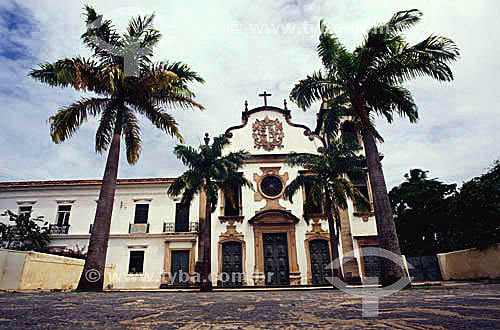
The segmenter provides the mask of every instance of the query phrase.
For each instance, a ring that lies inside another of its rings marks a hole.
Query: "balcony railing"
[[[129,224],[129,233],[132,234],[149,233],[149,228],[150,224],[148,223],[141,224],[137,224],[133,223],[135,224]]]
[[[56,224],[50,224],[49,227],[49,234],[55,235],[56,234],[68,234],[69,229],[69,225],[66,225],[60,226]]]
[[[175,222],[164,222],[163,227],[163,232],[166,233],[185,232],[198,232],[198,228],[199,223],[197,222],[189,222],[188,229],[187,231],[183,230],[179,230],[179,228],[176,229]]]

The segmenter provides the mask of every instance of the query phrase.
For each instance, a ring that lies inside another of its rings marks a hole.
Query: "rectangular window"
[[[229,194],[224,194],[224,215],[227,216],[237,216],[241,215],[240,209],[241,203],[241,186],[236,184],[234,184],[231,188]]]
[[[363,196],[369,201],[370,201],[369,190],[368,192],[367,176],[363,177],[365,178],[350,178],[351,183],[353,184],[356,189],[360,191]],[[353,201],[355,209],[356,209],[356,205],[354,201]]]
[[[311,186],[306,184],[305,189],[305,194],[304,213],[307,214],[320,214],[323,212],[322,205],[321,194],[318,193],[318,191],[313,191]]]
[[[71,208],[71,205],[59,205],[58,209],[57,220],[57,225],[58,227],[67,226],[69,225],[69,220]]]
[[[134,221],[135,224],[146,224],[148,221],[149,204],[136,204],[135,214]]]
[[[32,210],[32,206],[20,206],[19,209],[18,214],[20,215],[31,214]]]
[[[188,232],[189,230],[189,205],[187,205],[180,203],[176,203],[175,225],[175,232]]]
[[[144,259],[144,252],[146,251],[130,251],[129,270],[128,274],[141,274],[143,273]]]

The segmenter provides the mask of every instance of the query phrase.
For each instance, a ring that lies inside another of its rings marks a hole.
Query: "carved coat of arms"
[[[271,151],[275,148],[279,149],[283,148],[282,142],[284,136],[282,123],[278,119],[274,120],[270,120],[267,115],[263,120],[256,120],[252,127],[253,131],[252,136],[254,140],[254,147],[258,149],[262,148],[267,151]]]

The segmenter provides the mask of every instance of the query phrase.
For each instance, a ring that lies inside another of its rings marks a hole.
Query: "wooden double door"
[[[171,285],[188,285],[189,279],[189,268],[190,250],[175,250],[171,252]]]
[[[309,247],[311,270],[311,280],[312,284],[327,284],[331,283],[327,280],[332,279],[331,259],[328,241],[326,240],[310,240],[309,243]]]
[[[242,244],[239,242],[227,242],[222,244],[222,265],[221,284],[224,286],[241,286],[243,277],[242,256]]]
[[[267,285],[290,285],[288,248],[287,235],[286,233],[263,233],[262,235],[264,254],[264,261],[265,283]]]

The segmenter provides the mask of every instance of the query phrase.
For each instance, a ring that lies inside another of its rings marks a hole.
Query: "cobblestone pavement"
[[[281,328],[388,329],[500,329],[500,284],[479,284],[457,287],[441,287],[404,290],[394,295],[380,299],[380,313],[378,318],[362,318],[361,300],[337,290],[302,291],[220,292],[207,293],[191,292],[115,292],[93,293],[60,292],[30,293],[0,293],[0,329],[194,329],[240,329],[245,328],[258,329]]]

